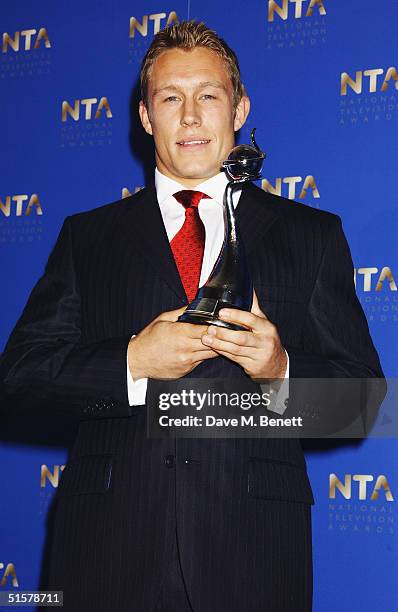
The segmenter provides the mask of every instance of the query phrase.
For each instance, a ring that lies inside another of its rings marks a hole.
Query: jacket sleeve
[[[81,341],[81,316],[80,297],[74,270],[70,218],[66,218],[46,266],[44,274],[33,289],[24,310],[9,339],[0,360],[0,376],[6,396],[36,400],[59,406],[64,410],[73,411],[78,418],[130,416],[127,394],[125,365],[127,346],[131,336],[110,338],[97,343],[86,344]]]
[[[328,419],[329,425],[333,428],[333,417],[345,414],[347,422],[356,414],[360,414],[368,432],[386,391],[386,384],[377,352],[373,344],[365,316],[355,291],[352,259],[339,217],[333,215],[333,221],[320,262],[317,275],[309,301],[300,350],[296,347],[285,346],[290,358],[290,378],[295,380],[300,390],[296,397],[303,395],[303,384],[299,384],[299,379],[307,378],[307,405],[314,405],[314,398],[322,399],[324,407],[320,415],[318,407],[311,415],[324,416],[329,410]],[[350,384],[347,379],[353,379]]]

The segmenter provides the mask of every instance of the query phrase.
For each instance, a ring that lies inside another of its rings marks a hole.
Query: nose
[[[194,126],[192,125],[199,126],[201,123],[200,114],[198,106],[195,101],[196,100],[190,99],[186,99],[182,107],[181,122],[180,122],[182,126]]]

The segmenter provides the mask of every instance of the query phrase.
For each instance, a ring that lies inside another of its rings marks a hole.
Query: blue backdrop
[[[397,36],[398,2],[376,3],[372,0],[232,0],[217,2],[206,0],[136,0],[65,2],[20,0],[17,15],[14,4],[5,1],[0,8],[2,43],[0,58],[2,154],[0,192],[0,241],[2,257],[2,311],[0,342],[2,348],[36,280],[40,276],[65,216],[111,202],[143,185],[151,178],[152,166],[141,163],[148,144],[137,121],[137,77],[141,59],[156,31],[175,19],[198,18],[216,29],[238,53],[245,85],[253,103],[251,115],[239,138],[247,142],[252,126],[257,126],[258,141],[267,152],[262,188],[341,215],[354,260],[357,289],[387,376],[396,376],[398,305],[395,241],[398,224],[396,204],[396,176],[398,111]],[[357,444],[307,443],[307,460],[316,500],[314,515],[315,612],[398,609],[397,570],[397,446],[395,440],[373,440]],[[51,503],[74,432],[73,425],[48,418],[38,421],[6,406],[1,435],[2,496],[0,510],[0,589],[37,589],[46,560],[45,536],[51,517]],[[391,489],[371,495],[380,475]]]

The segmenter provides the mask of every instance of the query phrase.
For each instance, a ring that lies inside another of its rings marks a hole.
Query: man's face
[[[149,79],[148,96],[148,109],[141,101],[139,112],[144,129],[154,137],[157,168],[160,172],[190,188],[220,172],[221,165],[234,145],[234,132],[244,124],[249,111],[249,100],[245,95],[234,110],[232,84],[226,67],[222,59],[209,49],[198,47],[190,51],[179,49],[171,49],[164,52],[155,60]]]

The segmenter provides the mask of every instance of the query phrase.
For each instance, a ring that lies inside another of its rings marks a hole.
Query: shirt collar
[[[223,204],[223,198],[228,179],[224,172],[221,172],[216,175],[198,184],[195,188],[195,190],[204,192],[212,199],[216,201],[221,207]],[[155,185],[159,204],[161,208],[172,195],[178,191],[186,189],[185,187],[174,180],[164,175],[156,167],[155,172]]]

